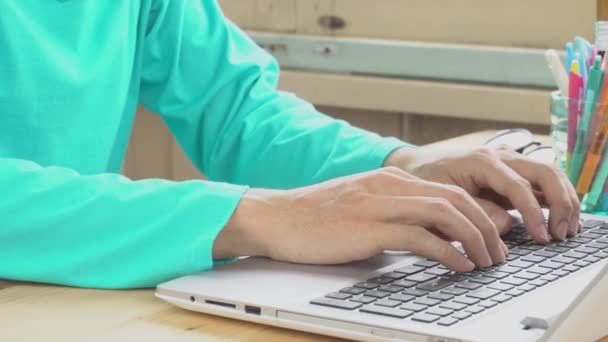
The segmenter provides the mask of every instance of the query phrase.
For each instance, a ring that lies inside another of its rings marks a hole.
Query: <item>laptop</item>
[[[476,269],[468,273],[453,273],[435,261],[405,253],[387,252],[364,261],[335,266],[298,265],[261,258],[244,258],[208,271],[184,277],[157,286],[156,296],[185,309],[280,327],[363,341],[423,341],[436,342],[479,341],[594,341],[608,334],[608,219],[599,216],[584,215],[583,232],[575,237],[544,246],[533,243],[520,220],[504,239],[510,250],[510,256],[505,263],[484,269]]]

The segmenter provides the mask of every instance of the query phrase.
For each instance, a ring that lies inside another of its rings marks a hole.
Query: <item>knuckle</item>
[[[468,192],[461,187],[453,185],[446,185],[445,187],[453,198],[458,201],[467,201],[469,197],[469,196]]]
[[[381,170],[388,173],[397,174],[401,173],[402,170],[399,168],[395,166],[385,166],[387,167],[383,167]]]
[[[446,215],[452,213],[455,209],[451,202],[448,200],[444,198],[434,198],[429,201],[430,211],[431,209],[430,213],[435,213],[443,215]]]
[[[525,191],[532,191],[532,186],[530,182],[524,178],[522,177],[520,177],[515,180],[515,185],[517,188],[517,189]]]

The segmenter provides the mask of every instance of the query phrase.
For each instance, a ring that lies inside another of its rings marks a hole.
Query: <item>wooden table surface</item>
[[[338,341],[333,338],[245,322],[182,310],[155,298],[152,289],[120,291],[110,291],[83,289],[46,285],[0,281],[0,341],[101,341],[170,341],[175,342],[198,341]],[[429,147],[436,148],[479,145],[493,132],[481,132],[434,144]],[[608,338],[601,341],[608,342]]]

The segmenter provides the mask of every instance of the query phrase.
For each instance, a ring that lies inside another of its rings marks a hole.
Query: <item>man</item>
[[[395,139],[387,139],[328,118],[297,97],[275,90],[279,72],[276,62],[224,17],[214,0],[162,0],[120,1],[71,0],[11,0],[0,3],[0,198],[0,278],[103,288],[147,287],[186,274],[209,269],[218,261],[244,255],[264,256],[292,262],[328,264],[364,259],[385,250],[407,250],[437,259],[455,271],[465,271],[503,261],[508,251],[498,236],[511,225],[505,208],[514,207],[522,213],[530,233],[539,243],[577,233],[580,207],[572,187],[557,169],[505,151],[480,150],[442,156],[430,154]],[[121,166],[137,102],[161,115],[190,158],[212,181],[173,182],[155,179],[132,181],[117,174]],[[547,228],[540,207],[547,204],[551,213]],[[467,254],[463,255],[447,241],[461,241]]]

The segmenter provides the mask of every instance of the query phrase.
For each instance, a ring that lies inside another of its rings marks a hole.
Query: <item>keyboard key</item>
[[[483,301],[478,304],[480,306],[486,309],[491,308],[497,305],[499,303],[489,300],[485,301]]]
[[[519,278],[529,280],[533,280],[539,277],[539,275],[537,274],[532,273],[525,271],[527,272],[521,272],[519,273],[514,275],[515,278]]]
[[[517,247],[509,250],[509,254],[517,255],[522,256],[528,255],[528,254],[532,253],[532,251],[527,249],[523,249],[519,247]]]
[[[426,314],[427,313],[419,313],[415,315],[410,318],[414,321],[425,323],[431,323],[437,321],[439,318],[439,316]]]
[[[527,270],[527,272],[528,272],[541,275],[549,274],[552,270],[548,268],[537,266],[536,266]]]
[[[469,277],[465,275],[460,273],[453,273],[451,274],[442,278],[455,282],[459,282],[464,280],[468,278]]]
[[[497,268],[496,271],[512,274],[522,271],[521,270],[520,268],[513,267],[508,265],[504,265]]]
[[[560,253],[564,253],[569,251],[571,249],[569,248],[563,247],[556,245],[545,248],[545,250]]]
[[[513,261],[519,258],[521,256],[513,254],[509,254],[508,256],[507,254],[506,261],[508,262]]]
[[[353,310],[360,307],[363,304],[355,302],[336,299],[329,298],[325,297],[315,299],[310,302],[312,304],[347,310]]]
[[[454,302],[463,304],[472,305],[477,303],[481,300],[475,298],[467,297],[458,297],[453,300]]]
[[[496,279],[482,276],[477,276],[470,279],[469,280],[469,281],[486,285],[494,282],[495,280]]]
[[[512,296],[505,294],[500,294],[496,296],[491,298],[490,300],[500,303],[506,302],[512,298]]]
[[[462,310],[463,309],[467,307],[467,305],[461,303],[453,302],[445,302],[447,303],[443,303],[439,304],[439,307],[450,309],[456,311]]]
[[[403,310],[399,308],[392,308],[374,305],[370,305],[360,309],[360,312],[368,313],[386,316],[397,318],[405,318],[412,315],[414,313],[407,310]]]
[[[523,291],[528,292],[533,290],[537,288],[535,287],[537,286],[529,284],[526,284],[519,286],[518,289]]]
[[[375,305],[390,307],[394,307],[398,306],[402,304],[402,302],[385,298],[386,299],[381,299],[375,302]]]
[[[362,293],[365,292],[365,289],[354,287],[346,287],[348,288],[341,289],[340,292],[342,292],[350,294],[357,295]]]
[[[551,274],[556,276],[563,277],[569,274],[570,272],[563,270],[554,270]]]
[[[402,287],[390,285],[385,285],[380,287],[379,286],[378,290],[392,293],[396,293],[401,291],[405,289]]]
[[[568,248],[570,248],[569,249],[578,247],[582,244],[572,241],[564,241],[559,243],[558,242],[557,246]]]
[[[326,295],[326,297],[331,298],[343,300],[352,297],[352,295],[347,293],[339,292],[333,292],[335,293],[330,293]]]
[[[602,225],[604,222],[599,220],[591,219],[590,220],[586,220],[582,222],[583,229],[584,228],[594,228]]]
[[[392,285],[397,286],[405,287],[407,288],[412,287],[417,285],[418,283],[407,280],[402,279],[392,283]]]
[[[584,253],[583,253],[572,250],[573,251],[569,251],[563,254],[563,256],[576,259],[581,259],[583,258],[588,254]]]
[[[424,273],[432,274],[438,276],[443,276],[452,273],[451,271],[446,269],[433,268],[428,270]]]
[[[504,293],[506,294],[515,297],[519,296],[525,293],[525,291],[517,289],[513,289],[506,292]]]
[[[404,278],[405,276],[405,274],[396,272],[389,272],[381,275],[381,277],[385,278],[389,278],[394,280],[398,280]]]
[[[359,282],[361,283],[354,284],[354,287],[362,288],[370,290],[375,288],[379,286],[378,284],[365,282]]]
[[[504,279],[500,282],[505,283],[511,285],[518,286],[522,285],[527,282],[525,281],[527,280],[518,278],[511,277]]]
[[[608,248],[608,244],[606,243],[599,242],[595,241],[596,242],[592,242],[586,245],[586,247],[602,249],[604,249]]]
[[[545,257],[544,257],[536,255],[529,255],[522,257],[521,260],[535,263],[539,263],[545,260],[547,258]]]
[[[504,283],[499,282],[501,283],[496,283],[488,285],[488,289],[489,288],[501,291],[507,291],[513,288],[515,286]]]
[[[437,277],[437,276],[431,274],[425,273],[419,273],[411,275],[410,275],[405,278],[407,280],[408,280],[420,283],[426,282],[433,279]]]
[[[457,283],[455,286],[455,287],[462,288],[470,290],[474,290],[482,286],[482,285],[477,283],[473,283],[469,281],[464,281],[466,282]]]
[[[577,243],[585,244],[583,243],[588,243],[592,241],[592,239],[586,238],[581,236],[577,236],[571,239],[569,240]]]
[[[594,256],[602,259],[608,258],[608,252],[601,251],[594,253],[593,257]]]
[[[465,311],[460,311],[462,312],[457,312],[452,315],[451,317],[455,318],[459,320],[463,320],[468,318],[472,316],[472,313]]]
[[[454,297],[453,295],[437,292],[438,293],[433,293],[428,295],[427,297],[429,298],[438,300],[443,301],[447,301],[453,298]]]
[[[418,266],[428,268],[433,267],[439,265],[439,262],[427,259],[426,260],[422,260],[415,263],[413,264],[416,266]]]
[[[577,235],[580,237],[592,239],[597,239],[602,237],[604,235],[602,234],[595,233],[593,232],[584,232],[584,233]]]
[[[369,290],[365,292],[365,295],[368,296],[378,298],[383,298],[388,296],[392,294],[390,292],[375,290]]]
[[[580,268],[580,267],[573,265],[567,265],[563,267],[563,270],[570,272],[575,272],[579,270]]]
[[[419,312],[424,310],[428,307],[427,306],[413,303],[406,303],[400,307],[401,309],[410,311],[415,312]]]
[[[358,303],[368,304],[377,300],[377,298],[365,296],[360,296],[362,297],[359,297],[351,299],[351,301],[360,302]]]
[[[515,260],[517,261],[510,262],[508,265],[508,266],[520,268],[525,269],[530,267],[534,265],[533,263],[525,261],[519,260]],[[504,271],[499,268],[498,270],[500,271]]]
[[[439,300],[434,299],[430,298],[419,298],[415,300],[414,301],[415,304],[430,306],[434,306],[442,302]]]
[[[405,294],[394,294],[389,297],[389,299],[394,300],[396,300],[402,302],[407,302],[412,300],[417,297]]]
[[[540,267],[543,267],[553,269],[553,270],[562,268],[563,266],[563,264],[554,262],[549,260],[547,260],[539,264]]]
[[[576,259],[563,256],[558,256],[552,259],[551,260],[551,261],[560,263],[565,264],[570,264],[578,260],[576,260]]]
[[[470,292],[465,296],[483,300],[487,299],[496,295],[500,293],[500,291],[492,289],[486,288],[481,288]]]
[[[394,272],[402,273],[408,275],[410,275],[424,271],[425,269],[426,268],[417,266],[411,265],[410,265],[405,267],[397,269]]]
[[[454,312],[453,310],[437,307],[433,308],[432,308],[426,311],[426,313],[443,317],[447,316],[453,313]]]
[[[417,288],[422,290],[431,292],[439,290],[454,284],[454,282],[448,279],[442,278],[438,278],[419,285]]]
[[[582,246],[575,249],[575,251],[582,253],[588,254],[592,254],[599,250],[596,248],[589,247],[585,246]]]
[[[469,312],[473,314],[476,314],[481,312],[486,309],[485,308],[480,306],[473,306],[469,307],[464,310],[465,312]]]
[[[428,294],[428,292],[426,291],[421,290],[417,289],[406,289],[401,293],[408,295],[419,297]]]
[[[558,255],[558,253],[546,250],[542,250],[534,252],[534,256],[535,255],[547,258],[552,258]]]
[[[524,244],[518,247],[525,249],[532,250],[530,251],[535,251],[543,249],[545,247],[542,245],[540,245],[534,242],[529,242],[525,244]]]
[[[451,287],[450,288],[446,288],[441,290],[440,292],[449,294],[457,296],[461,295],[468,292],[468,290],[459,288]]]
[[[539,287],[546,285],[548,282],[548,281],[540,279],[535,279],[537,280],[530,281],[529,284],[534,286]]]
[[[559,277],[551,274],[548,274],[543,276],[539,279],[544,280],[550,282],[554,281],[558,279],[559,279]]]
[[[437,321],[438,326],[439,325],[444,326],[450,326],[458,322],[459,320],[455,318],[448,317],[444,317]]]
[[[368,279],[367,282],[370,283],[375,283],[384,285],[390,283],[394,280],[390,278],[378,277],[373,277],[375,278]]]
[[[502,279],[509,276],[509,274],[505,272],[495,271],[489,271],[491,272],[484,273],[484,277],[487,277],[497,279]]]
[[[586,262],[594,263],[600,261],[601,259],[597,257],[590,255],[586,257],[582,260],[588,261]]]

